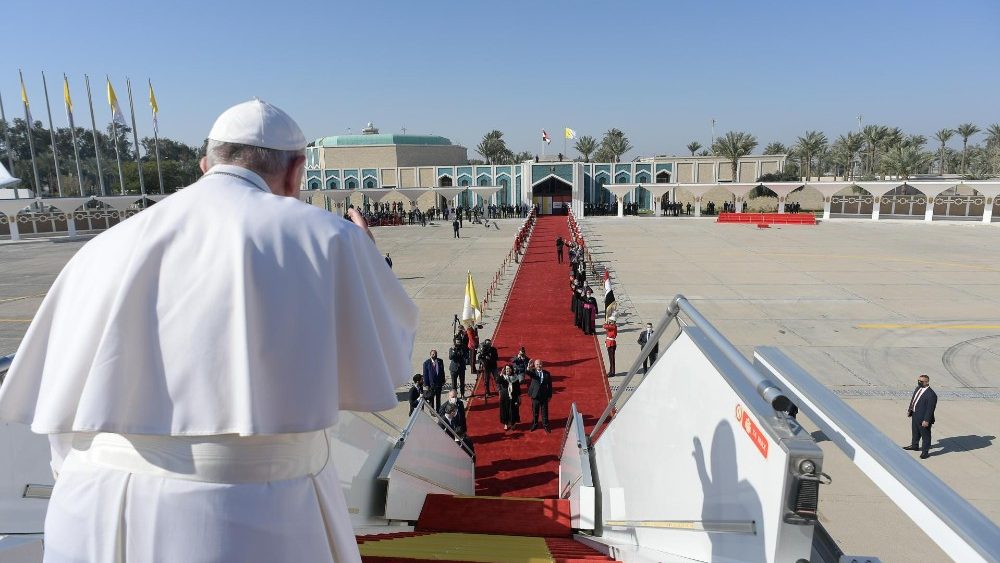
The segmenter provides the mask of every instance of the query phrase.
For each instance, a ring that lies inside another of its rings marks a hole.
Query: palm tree
[[[935,134],[935,138],[940,142],[939,157],[939,175],[943,175],[945,172],[945,156],[946,144],[955,133],[955,130],[948,128],[939,129]]]
[[[774,155],[789,154],[789,150],[783,143],[774,141],[768,144],[765,148],[762,154],[767,155]]]
[[[686,145],[687,150],[690,150],[691,156],[695,156],[695,154],[702,146],[698,141],[693,141]]]
[[[980,130],[974,123],[964,123],[956,127],[956,131],[963,139],[963,149],[961,165],[961,172],[964,176],[966,172],[966,165],[967,147],[968,139],[980,131]]]
[[[882,159],[882,165],[884,169],[891,174],[898,176],[902,180],[908,180],[910,175],[918,173],[933,159],[932,154],[925,152],[914,146],[901,145],[886,152]]]
[[[865,142],[865,151],[867,155],[867,161],[863,167],[863,174],[874,174],[876,158],[878,149],[884,145],[885,141],[889,134],[889,128],[885,126],[872,124],[864,127],[861,133]]]
[[[986,144],[987,152],[992,163],[992,168],[994,173],[1000,172],[1000,123],[993,123],[985,131],[987,135]]]
[[[807,131],[804,137],[798,137],[796,145],[793,149],[799,156],[802,163],[801,167],[805,173],[806,180],[810,180],[812,173],[812,160],[814,156],[818,156],[823,152],[826,147],[828,142],[826,137],[822,132],[814,131]],[[820,163],[817,161],[818,168]]]
[[[584,158],[585,162],[589,162],[590,155],[594,153],[597,148],[596,140],[593,137],[585,135],[579,138],[574,145],[574,149],[578,151]]]
[[[730,161],[732,173],[733,182],[738,182],[738,167],[739,159],[751,153],[758,143],[755,137],[749,133],[743,132],[735,132],[729,131],[724,136],[717,138],[712,147],[713,152],[717,155],[725,157]]]
[[[600,146],[606,153],[612,157],[612,162],[618,163],[621,157],[633,148],[627,136],[621,131],[616,128],[613,128],[606,132]]]
[[[497,164],[508,159],[511,155],[511,151],[507,148],[506,143],[503,139],[503,133],[498,130],[492,130],[486,134],[481,142],[477,145],[476,150],[486,161],[487,164]]]

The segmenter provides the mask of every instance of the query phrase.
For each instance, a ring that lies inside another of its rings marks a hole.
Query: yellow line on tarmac
[[[47,293],[42,293],[38,294],[11,298],[0,299],[0,304],[5,303],[21,300],[39,297],[44,297]]]
[[[30,323],[32,319],[20,319],[4,318],[0,318],[0,322],[15,323]]]
[[[947,329],[970,330],[1000,330],[1000,324],[858,324],[855,328],[868,329]]]
[[[898,257],[875,256],[869,255],[849,255],[827,254],[801,253],[768,253],[764,257],[818,258],[848,260],[875,260],[879,262],[897,262],[941,266],[946,266],[964,269],[993,272],[1000,271],[1000,269],[986,265],[971,263],[961,263]],[[745,254],[737,253],[735,254],[728,254],[734,256],[745,256]]]

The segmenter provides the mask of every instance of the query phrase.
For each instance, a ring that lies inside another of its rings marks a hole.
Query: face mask
[[[457,398],[451,398],[450,397],[449,402],[453,404],[456,403],[457,403]]]
[[[926,385],[926,383],[920,380],[917,381],[919,387],[925,387]]]

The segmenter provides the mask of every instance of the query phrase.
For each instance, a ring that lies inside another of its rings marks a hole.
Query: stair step
[[[482,534],[514,535],[553,538],[569,538],[572,534],[569,501],[565,499],[534,499],[511,497],[470,497],[433,494],[427,495],[415,528],[419,532],[452,532]]]
[[[426,563],[437,561],[491,563],[539,563],[550,561],[561,563],[592,563],[614,561],[595,550],[570,538],[546,538],[509,535],[455,533],[444,532],[437,533],[408,532],[377,535],[366,541],[358,541],[363,563]]]

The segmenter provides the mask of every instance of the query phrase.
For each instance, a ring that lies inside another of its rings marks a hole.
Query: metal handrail
[[[904,452],[881,431],[779,350],[772,347],[758,347],[754,353],[759,368],[772,374],[786,386],[786,390],[796,398],[796,404],[806,416],[898,505],[897,496],[904,495],[901,500],[914,500],[918,503],[901,509],[951,556],[959,560],[969,560],[970,553],[954,553],[941,543],[958,538],[987,561],[997,561],[1000,542],[1000,528],[931,472]],[[935,518],[949,530],[934,526]],[[929,511],[923,514],[915,513],[923,510]],[[872,459],[864,460],[865,454]]]
[[[582,417],[576,406],[576,402],[572,402],[569,416],[567,419],[566,426],[562,442],[559,449],[560,454],[565,448],[566,444],[570,437],[570,428],[573,427],[577,443],[578,453],[581,459],[581,475],[572,482],[567,484],[560,493],[560,498],[566,498],[566,492],[574,487],[580,480],[584,481],[583,486],[593,487],[594,486],[590,463],[590,452],[589,443]]]
[[[424,412],[424,408],[430,416],[441,424],[443,428],[470,457],[474,457],[474,452],[468,448],[462,439],[446,421],[443,421],[436,411],[427,403],[425,399],[421,397],[418,401],[418,405],[404,430],[404,434],[400,438],[400,442],[404,441],[405,436],[409,434],[416,420],[415,416],[419,412]]]
[[[752,364],[682,295],[678,294],[671,301],[664,315],[654,329],[654,337],[648,340],[633,363],[624,380],[593,428],[590,435],[591,442],[595,441],[602,427],[615,408],[620,398],[653,348],[659,341],[666,329],[673,320],[679,320],[679,315],[682,311],[693,325],[700,329],[704,335],[733,365],[757,394],[776,410],[781,411],[786,410],[790,403],[781,390],[754,368]]]

